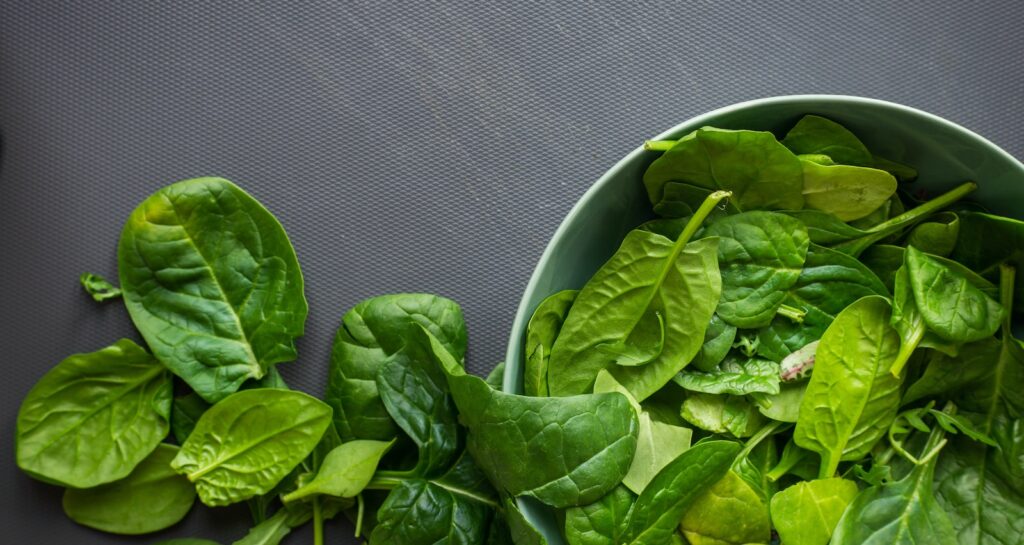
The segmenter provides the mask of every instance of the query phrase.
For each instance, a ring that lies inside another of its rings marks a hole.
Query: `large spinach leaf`
[[[768,326],[758,331],[758,355],[781,362],[787,355],[819,339],[838,314],[856,300],[869,295],[888,295],[887,291],[878,278],[854,257],[811,243],[804,265],[796,282],[787,293],[784,303],[805,312],[802,324],[785,317],[776,316]]]
[[[145,200],[130,216],[123,230],[118,249],[119,273],[125,303],[134,323],[157,358],[209,402],[217,401],[238,389],[246,379],[262,377],[272,365],[295,359],[294,339],[302,335],[308,309],[303,290],[303,279],[294,251],[279,221],[258,202],[231,182],[218,178],[197,178],[168,185]]]
[[[534,312],[527,326],[525,345],[525,364],[523,376],[524,386],[524,394],[528,396],[548,396],[548,369],[552,348],[578,292],[577,290],[564,290],[551,295],[544,299]]]
[[[194,503],[196,492],[192,484],[171,469],[170,462],[178,452],[178,447],[162,443],[124,479],[96,487],[85,489],[68,488],[63,495],[64,512],[73,520],[88,527],[112,533],[133,535],[154,532],[169,527],[184,518]]]
[[[447,373],[448,383],[462,422],[469,430],[467,448],[491,481],[513,495],[533,497],[553,507],[567,507],[592,503],[616,486],[626,474],[636,449],[638,427],[636,414],[627,398],[620,393],[596,394],[556,398],[534,398],[507,394],[493,390],[480,379],[467,374],[439,342],[423,329],[433,351],[436,363]]]
[[[422,479],[414,479],[403,482],[391,492],[377,513],[377,522],[370,539],[371,543],[402,545],[433,545],[439,543],[458,545],[476,545],[484,542],[492,512],[489,506],[474,500],[435,482]]]
[[[172,391],[171,374],[143,349],[130,340],[122,339],[110,346],[95,352],[69,356],[40,379],[27,395],[18,412],[16,430],[16,458],[18,466],[31,476],[46,481],[79,488],[88,488],[127,477],[139,462],[146,458],[168,433]]]
[[[803,191],[806,207],[821,210],[832,214],[841,220],[847,222],[863,218],[885,204],[895,192],[897,187],[896,179],[890,174],[882,170],[846,165],[824,165],[801,159],[803,174]]]
[[[626,524],[625,538],[618,543],[633,545],[660,545],[669,541],[680,521],[694,503],[726,475],[741,447],[736,443],[724,441],[705,441],[694,446],[682,454],[660,472],[637,499]]]
[[[838,477],[797,483],[773,496],[770,503],[771,519],[783,543],[802,545],[828,545],[834,530],[847,507],[858,494],[858,488],[855,482]]]
[[[676,241],[644,231],[634,230],[628,234],[616,254],[612,256],[580,291],[553,346],[548,371],[549,394],[559,396],[589,392],[598,371],[606,368],[640,401],[659,389],[693,358],[703,343],[704,333],[719,298],[720,280],[716,255],[716,238],[687,243],[709,212],[727,193],[717,192],[703,204]]]
[[[682,182],[709,189],[721,189],[733,192],[733,200],[742,210],[765,209],[800,209],[803,205],[801,165],[795,155],[778,142],[771,133],[758,131],[729,130],[706,127],[697,130],[682,138],[650,165],[642,178],[652,205],[662,202],[668,182]]]
[[[820,477],[832,477],[841,460],[856,460],[867,454],[895,418],[899,405],[901,381],[888,372],[899,350],[899,334],[889,325],[891,310],[888,301],[879,296],[869,296],[859,300],[840,313],[824,334],[817,350],[815,368],[802,401],[793,439],[799,446],[819,453],[822,459]]]
[[[767,503],[746,481],[733,471],[729,471],[703,494],[694,501],[681,520],[680,526],[684,536],[691,545],[727,545],[766,544],[770,541],[771,528]]]
[[[624,486],[618,486],[599,500],[591,504],[567,509],[565,513],[565,537],[569,545],[618,545],[623,542],[630,513],[637,496]]]
[[[458,360],[462,360],[466,350],[466,331],[461,308],[454,301],[431,294],[391,294],[363,300],[345,314],[333,343],[328,386],[325,399],[334,411],[334,421],[342,440],[360,439],[389,440],[395,437],[399,431],[380,398],[377,388],[376,377],[381,365],[408,343],[417,327],[422,326],[431,331]]]
[[[752,328],[767,325],[783,303],[786,293],[797,281],[805,260],[809,243],[807,231],[801,222],[780,213],[756,211],[726,217],[718,220],[705,229],[704,236],[718,238],[718,257],[722,280],[721,298],[716,312],[726,322],[740,328]]]
[[[176,471],[185,475],[196,484],[200,499],[207,505],[214,506],[230,504],[267,492],[296,467],[316,446],[330,423],[331,408],[311,396],[295,391],[274,389],[243,390],[231,395],[205,412],[171,464]]]

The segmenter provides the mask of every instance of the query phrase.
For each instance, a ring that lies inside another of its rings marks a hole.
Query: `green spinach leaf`
[[[819,154],[828,156],[837,163],[845,165],[870,166],[874,164],[872,155],[863,143],[851,132],[840,124],[821,116],[813,115],[804,115],[786,135],[781,142],[795,154]]]
[[[462,311],[458,304],[446,298],[428,294],[391,294],[363,300],[345,314],[333,343],[327,391],[324,400],[334,409],[334,421],[339,434],[344,441],[356,439],[390,440],[398,435],[399,431],[380,398],[377,388],[376,378],[381,365],[413,338],[414,332],[420,325],[430,330],[459,361],[465,357],[467,337]]]
[[[753,328],[767,325],[783,303],[787,292],[797,281],[806,257],[809,241],[806,229],[799,221],[780,213],[755,211],[722,218],[705,229],[704,237],[718,237],[718,257],[722,280],[721,298],[716,312],[726,322],[740,328]]]
[[[889,324],[891,312],[889,303],[883,297],[869,296],[859,300],[840,313],[824,334],[817,350],[815,368],[802,401],[794,435],[797,446],[820,453],[822,460],[820,476],[826,478],[834,475],[841,460],[858,460],[869,452],[896,416],[899,405],[901,381],[888,372],[899,350],[899,335]]]
[[[1001,305],[974,285],[964,276],[936,261],[911,245],[906,252],[906,263],[910,286],[917,307],[928,329],[943,339],[957,343],[974,342],[993,335],[999,328],[1004,312]]]
[[[692,393],[686,397],[681,408],[681,415],[684,420],[701,429],[715,433],[729,433],[738,438],[748,437],[754,434],[765,422],[764,418],[758,411],[757,407],[744,396],[721,395],[698,393]]]
[[[832,214],[841,220],[847,222],[863,218],[884,205],[896,191],[897,185],[896,179],[890,174],[882,170],[848,165],[822,165],[811,161],[801,160],[803,175],[803,191],[806,208],[821,210]]]
[[[624,486],[618,486],[599,500],[591,504],[567,509],[565,513],[565,538],[569,545],[617,545],[623,542],[630,513],[637,496]]]
[[[186,479],[173,471],[169,464],[178,451],[178,447],[161,444],[124,479],[89,489],[68,488],[63,495],[63,507],[66,514],[74,521],[85,526],[110,533],[132,535],[154,532],[170,527],[185,517],[193,505],[196,495],[193,485]]]
[[[174,398],[172,405],[170,419],[170,426],[172,434],[179,444],[183,444],[194,429],[196,424],[203,413],[210,408],[210,404],[206,402],[203,398],[194,392]]]
[[[129,475],[135,466],[148,456],[168,434],[172,395],[171,374],[142,348],[129,340],[123,339],[96,352],[69,356],[40,379],[27,395],[18,412],[16,428],[16,459],[19,467],[34,478],[77,488],[87,488],[121,479]]]
[[[639,415],[638,443],[634,457],[625,476],[623,477],[622,484],[635,493],[640,494],[660,471],[679,455],[690,447],[693,431],[684,427],[663,423],[652,419],[649,413],[644,412]]]
[[[345,498],[351,498],[357,496],[371,480],[381,458],[391,447],[393,443],[368,440],[355,440],[337,446],[324,459],[316,475],[310,482],[283,496],[283,501],[290,502],[303,499],[317,494]]]
[[[799,416],[800,407],[809,382],[798,382],[782,383],[779,394],[763,396],[758,403],[758,409],[762,415],[772,420],[790,423],[797,423]]]
[[[684,370],[674,377],[673,381],[685,390],[714,394],[723,394],[744,395],[753,393],[778,394],[780,381],[779,365],[772,361],[756,358],[743,360],[736,357],[729,357],[719,367],[709,372]]]
[[[548,396],[548,366],[553,346],[578,292],[577,290],[564,290],[551,295],[544,299],[534,312],[527,326],[525,345],[524,392],[526,396]]]
[[[104,278],[96,274],[86,272],[81,275],[79,279],[80,283],[85,291],[97,302],[102,302],[122,296],[122,291]]]
[[[231,395],[205,412],[171,464],[176,471],[185,475],[196,484],[200,499],[208,506],[226,505],[268,492],[309,454],[316,446],[330,423],[331,408],[311,396],[295,391],[274,389],[242,390]]]
[[[123,229],[118,251],[120,281],[130,316],[156,357],[205,399],[214,403],[236,390],[246,379],[262,377],[272,365],[295,359],[294,339],[302,335],[308,308],[303,292],[303,279],[294,251],[280,223],[261,204],[234,184],[221,178],[196,178],[169,185],[149,197],[132,213]]]
[[[982,274],[995,271],[1000,263],[1006,262],[1014,266],[1016,271],[1014,303],[1018,313],[1024,312],[1024,253],[1024,221],[980,212],[960,212],[960,227],[955,248],[951,257],[965,266]]]
[[[377,522],[370,539],[371,543],[403,545],[432,545],[438,543],[470,545],[483,543],[492,513],[490,507],[433,482],[422,479],[411,479],[403,482],[389,494],[377,514]]]
[[[704,342],[700,350],[689,365],[701,371],[710,371],[716,368],[726,356],[735,341],[737,331],[736,327],[725,322],[718,315],[714,313],[705,332]]]
[[[950,255],[956,245],[959,231],[959,217],[956,213],[947,211],[937,214],[928,220],[914,227],[907,236],[906,242],[908,246],[912,246],[926,253],[946,257]]]
[[[783,543],[805,545],[828,545],[833,532],[847,507],[858,494],[858,487],[853,481],[837,478],[830,478],[798,483],[773,496],[770,503],[771,519]]]
[[[683,535],[691,545],[724,545],[767,544],[770,540],[771,528],[767,503],[748,483],[733,471],[729,471],[707,491],[695,500],[682,518],[680,525]]]

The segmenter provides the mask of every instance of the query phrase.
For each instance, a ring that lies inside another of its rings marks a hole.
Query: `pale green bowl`
[[[913,184],[933,194],[968,180],[979,182],[979,189],[968,198],[983,204],[995,213],[1024,219],[1024,165],[994,144],[965,128],[925,112],[889,102],[858,97],[821,95],[798,95],[762,99],[736,104],[695,117],[659,135],[654,139],[676,139],[702,126],[736,129],[770,130],[780,137],[804,114],[819,114],[841,123],[862,139],[869,149],[886,158],[906,163],[918,169],[920,178]],[[614,252],[627,232],[652,215],[641,181],[644,170],[659,154],[637,148],[607,171],[581,198],[562,222],[546,248],[526,288],[513,323],[505,361],[504,392],[522,393],[523,355],[522,351],[526,326],[535,308],[545,297],[559,290],[580,288]],[[552,545],[565,544],[552,511],[537,503],[520,499],[520,505],[528,519],[536,525]]]

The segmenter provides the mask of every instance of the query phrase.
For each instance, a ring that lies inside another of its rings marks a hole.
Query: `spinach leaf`
[[[661,471],[637,499],[627,521],[625,535],[621,543],[632,545],[658,545],[668,542],[682,517],[700,497],[727,474],[740,448],[738,444],[726,441],[704,441],[687,450]]]
[[[505,515],[504,519],[509,528],[511,543],[518,545],[547,545],[548,543],[544,537],[526,518],[519,508],[515,500],[510,497],[506,497],[503,502],[503,506]],[[494,520],[501,520],[502,516],[495,514]],[[488,541],[486,545],[492,545],[493,541]]]
[[[933,259],[910,245],[905,256],[909,283],[918,309],[928,329],[943,339],[957,343],[974,342],[993,335],[999,327],[1004,311],[1001,305],[972,284],[967,278]]]
[[[681,225],[679,220],[692,216],[699,208],[702,203],[712,194],[714,190],[685,183],[673,182],[667,182],[664,186],[661,200],[653,205],[653,212],[663,219],[645,223],[641,228],[653,231],[673,239],[678,238],[678,233],[672,226]],[[712,218],[740,212],[735,203],[727,199],[708,215]],[[674,237],[667,234],[672,231],[676,231]]]
[[[724,359],[734,343],[738,328],[723,321],[718,315],[714,313],[705,332],[704,342],[700,350],[689,365],[701,371],[712,371]]]
[[[86,272],[81,275],[79,279],[80,283],[85,291],[97,302],[102,302],[122,296],[122,291],[104,278],[96,274]]]
[[[226,505],[268,492],[313,450],[330,423],[331,408],[311,396],[295,391],[274,389],[243,390],[231,395],[205,412],[171,464],[177,472],[187,475],[196,485],[199,496],[203,503],[210,506]]]
[[[785,297],[784,303],[805,312],[802,323],[795,323],[786,317],[776,316],[767,327],[758,330],[758,354],[774,361],[781,361],[790,354],[818,340],[839,313],[858,299],[870,295],[888,295],[888,292],[876,276],[856,259],[845,254],[824,247],[811,244],[803,267],[796,282],[789,290]]]
[[[915,466],[907,476],[896,482],[871,487],[859,493],[846,510],[839,522],[832,539],[833,545],[890,545],[915,544],[956,545],[958,541],[950,519],[933,495],[933,480],[938,452],[944,443],[940,441],[944,430],[937,427],[929,439],[921,464]]]
[[[569,545],[617,545],[623,542],[630,513],[637,496],[624,486],[618,486],[599,500],[591,504],[567,509],[565,513],[565,538]]]
[[[63,508],[68,517],[82,525],[110,533],[133,535],[154,532],[169,527],[184,518],[193,505],[196,493],[192,484],[172,470],[169,464],[178,451],[178,447],[161,444],[124,479],[89,489],[68,488],[63,495]]]
[[[24,399],[18,413],[16,428],[16,459],[19,467],[34,478],[77,488],[88,488],[127,477],[136,465],[146,458],[168,433],[172,390],[171,374],[143,349],[130,340],[122,339],[110,346],[95,352],[69,356],[40,379]]]
[[[779,489],[774,481],[768,478],[768,473],[778,462],[778,455],[773,434],[779,429],[773,422],[764,426],[748,440],[744,448],[732,466],[732,471],[747,483],[754,492],[766,503]]]
[[[498,390],[502,390],[503,383],[506,365],[505,362],[500,362],[489,372],[484,381],[492,388]]]
[[[351,498],[357,496],[371,480],[381,458],[391,447],[393,442],[384,442],[369,440],[355,440],[338,446],[325,457],[315,477],[309,482],[282,497],[286,503],[310,497],[317,494],[345,498]]]
[[[544,299],[534,312],[527,326],[525,345],[524,392],[526,396],[548,396],[548,366],[552,348],[578,292],[577,290],[564,290],[551,295]]]
[[[714,193],[688,223],[684,233],[675,241],[647,232],[634,230],[628,234],[616,254],[612,256],[580,291],[568,314],[552,349],[548,372],[549,394],[557,396],[580,394],[589,391],[598,371],[606,368],[640,401],[659,389],[693,358],[702,345],[705,331],[719,298],[720,281],[716,256],[716,239],[707,239],[687,244],[703,219],[727,193]],[[624,367],[615,363],[643,364],[636,367]],[[660,351],[652,352],[652,347],[661,347]]]
[[[232,545],[279,545],[283,540],[291,531],[293,527],[299,525],[290,520],[290,515],[286,510],[282,509],[266,520],[256,525],[242,538],[232,543]]]
[[[840,313],[824,334],[817,350],[815,368],[802,401],[794,435],[797,446],[820,453],[822,460],[820,478],[834,476],[840,460],[858,460],[868,453],[895,417],[899,406],[900,380],[888,372],[899,350],[899,335],[889,324],[891,312],[889,304],[883,297],[869,296],[859,300]]]
[[[847,222],[863,218],[884,205],[896,191],[897,185],[896,179],[890,174],[882,170],[848,165],[822,165],[811,161],[801,160],[803,175],[803,191],[806,208],[821,210],[832,214],[841,220]]]
[[[958,352],[958,343],[952,343],[940,338],[928,329],[914,297],[907,267],[901,267],[896,274],[894,290],[891,324],[900,336],[900,349],[891,369],[892,373],[898,376],[909,361],[918,346],[930,347],[954,355]]]
[[[493,483],[515,496],[530,496],[556,508],[592,503],[616,486],[626,474],[636,449],[637,435],[637,417],[627,398],[620,394],[595,394],[556,398],[536,398],[507,394],[490,389],[481,379],[467,374],[439,342],[423,329],[432,349],[436,363],[446,372],[451,393],[460,413],[460,420],[469,429],[467,449]]]
[[[324,400],[334,409],[334,422],[343,441],[357,439],[390,440],[400,432],[380,399],[377,387],[376,377],[381,365],[413,338],[414,331],[420,326],[430,330],[458,360],[463,360],[466,350],[466,331],[462,311],[458,304],[446,298],[428,294],[391,294],[363,300],[345,314],[333,343],[327,391]]]
[[[956,213],[947,211],[937,214],[928,220],[914,227],[907,236],[906,242],[908,246],[912,246],[926,253],[946,257],[950,255],[955,247],[959,231],[959,217]]]
[[[771,529],[767,504],[748,483],[733,471],[729,471],[707,491],[695,500],[682,518],[680,525],[684,536],[691,545],[750,544],[767,544],[770,540]]]
[[[723,394],[744,395],[752,393],[779,394],[780,379],[778,363],[756,358],[742,360],[736,357],[729,357],[719,367],[709,372],[683,370],[674,377],[673,381],[685,390],[714,394]]]
[[[211,405],[195,392],[193,392],[173,399],[170,417],[170,426],[172,434],[179,444],[183,444],[194,429],[196,424],[203,413],[210,408]]]
[[[737,327],[750,328],[767,325],[783,303],[787,291],[796,283],[805,260],[809,242],[806,229],[799,221],[780,213],[755,211],[722,218],[705,229],[704,236],[718,238],[718,261],[721,268],[722,286],[721,298],[716,312],[725,321]]]
[[[653,420],[649,413],[643,412],[639,417],[638,438],[636,452],[627,472],[621,483],[635,493],[640,494],[660,470],[690,447],[693,431],[687,428],[664,423]]]
[[[758,131],[720,129],[705,127],[684,136],[649,166],[642,179],[652,205],[663,201],[668,182],[682,182],[711,190],[718,189],[731,191],[736,205],[743,210],[766,209],[798,209],[803,206],[801,165],[796,156],[779,143],[771,133]]]
[[[978,212],[960,212],[960,227],[956,244],[951,257],[968,268],[983,274],[996,270],[1000,263],[1007,262],[1015,266],[1016,273],[1014,302],[1018,313],[1024,311],[1024,244],[1024,222],[1015,219]]]
[[[729,433],[738,438],[750,437],[766,422],[755,406],[744,396],[720,395],[697,393],[692,393],[686,397],[681,408],[681,415],[684,420],[701,429],[715,433]]]
[[[120,280],[128,313],[156,357],[205,399],[214,403],[236,390],[246,379],[262,377],[272,365],[295,359],[294,339],[302,335],[308,308],[303,292],[303,279],[294,251],[280,223],[262,205],[233,183],[219,178],[196,178],[169,185],[149,197],[131,214],[123,230],[118,250]]]
[[[888,172],[897,178],[901,182],[912,182],[918,177],[918,170],[909,165],[875,155],[873,155],[873,167]]]
[[[800,406],[808,385],[808,382],[785,382],[781,385],[779,394],[765,396],[759,400],[758,409],[762,415],[770,419],[781,422],[796,423],[799,417]]]
[[[790,543],[804,545],[828,545],[834,530],[847,507],[858,494],[858,487],[853,481],[837,478],[831,478],[798,483],[773,496],[770,503],[771,519],[783,543]]]
[[[384,404],[393,419],[418,447],[419,454],[415,472],[419,476],[430,476],[450,465],[457,453],[458,447],[458,423],[455,405],[448,393],[444,372],[435,362],[428,343],[417,340],[412,340],[380,366],[377,376],[377,389]]]
[[[405,480],[390,493],[377,514],[377,522],[370,539],[371,543],[403,545],[432,545],[438,543],[446,543],[468,545],[483,543],[492,513],[488,505],[480,503],[436,483],[422,479]]]
[[[874,164],[872,155],[861,141],[850,131],[838,123],[824,117],[813,115],[804,115],[786,135],[781,142],[795,154],[820,154],[828,156],[837,163],[847,165],[870,166]]]

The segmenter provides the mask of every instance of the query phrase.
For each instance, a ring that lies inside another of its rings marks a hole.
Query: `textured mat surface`
[[[303,265],[311,311],[299,361],[281,368],[290,384],[315,394],[323,390],[330,340],[344,310],[366,296],[395,291],[435,291],[462,302],[470,329],[470,368],[482,374],[503,356],[509,326],[528,276],[559,221],[594,179],[645,138],[703,111],[747,99],[783,94],[826,93],[861,95],[901,102],[949,118],[992,139],[1017,157],[1024,156],[1024,8],[1020,2],[618,2],[149,2],[73,3],[28,0],[0,2],[0,257],[5,277],[0,316],[0,348],[6,371],[0,392],[0,541],[11,543],[149,543],[154,538],[117,538],[78,528],[60,513],[60,490],[29,480],[13,464],[14,421],[19,402],[38,377],[68,353],[93,350],[133,332],[120,304],[95,305],[78,288],[76,276],[85,269],[114,277],[117,233],[132,207],[164,183],[200,175],[223,175],[242,185],[270,208],[286,226]],[[247,528],[245,507],[199,510],[163,536],[199,535],[230,543]],[[347,521],[330,528],[331,543],[353,543]],[[305,534],[287,543],[310,542]]]

